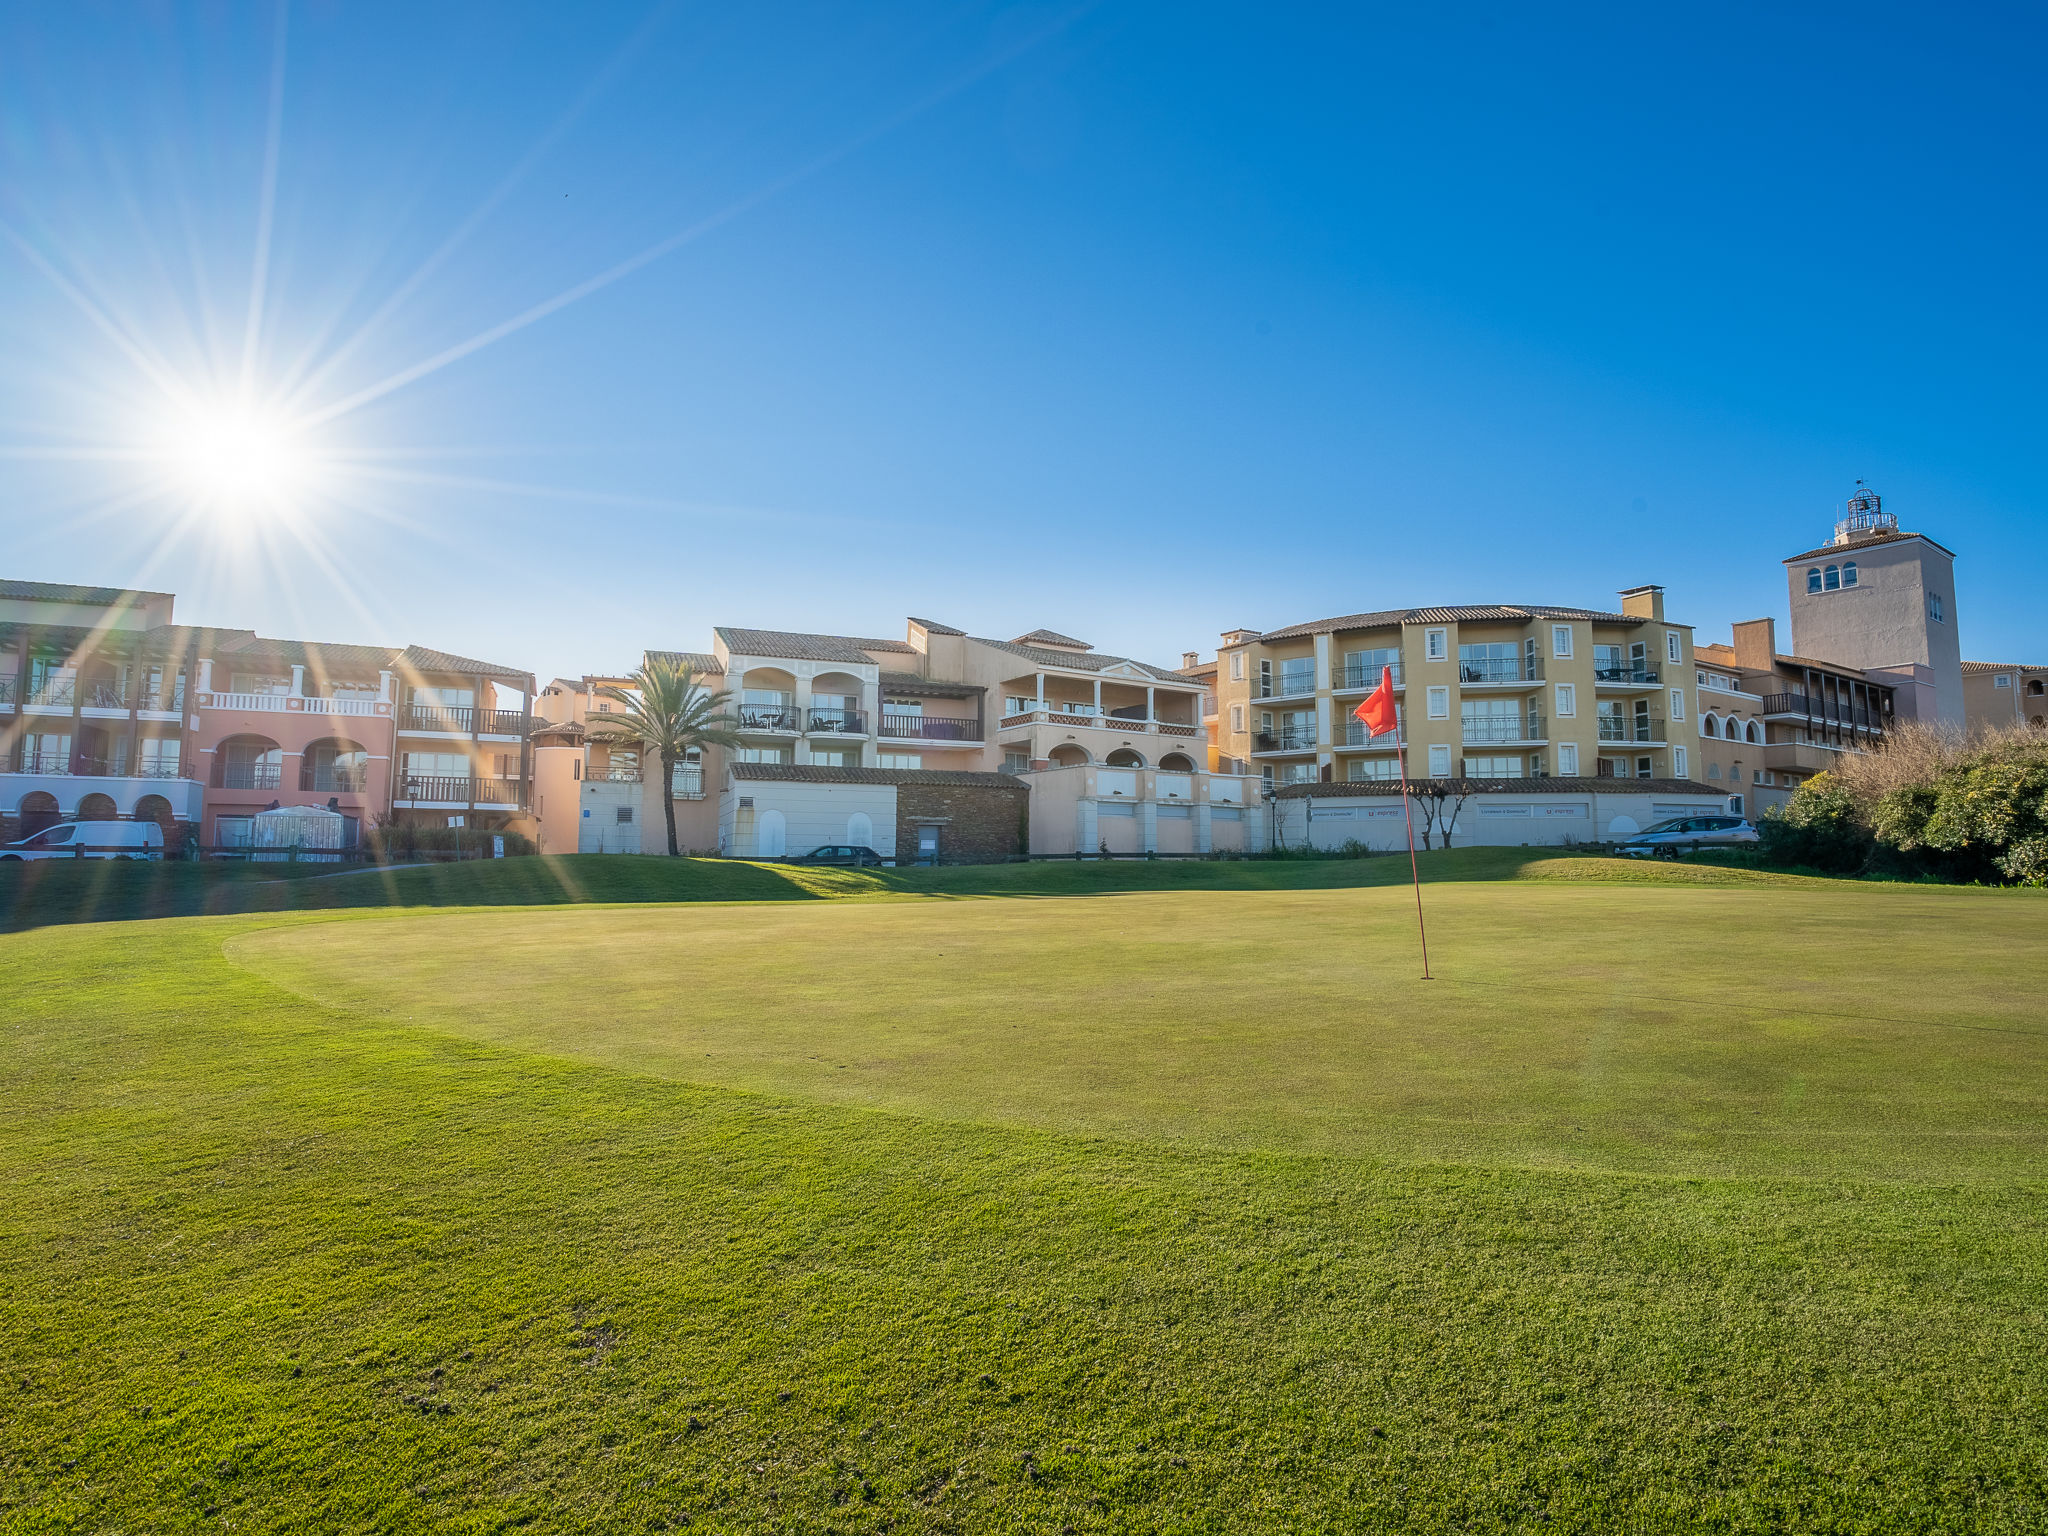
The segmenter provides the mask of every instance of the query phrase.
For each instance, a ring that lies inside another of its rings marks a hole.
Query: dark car
[[[786,861],[794,864],[854,867],[881,867],[884,862],[880,854],[870,848],[847,845],[829,845],[813,849],[808,853],[791,857]]]

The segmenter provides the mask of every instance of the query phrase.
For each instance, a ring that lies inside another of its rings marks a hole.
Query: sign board
[[[505,838],[501,835],[494,835],[492,840],[493,850],[492,857],[501,859],[505,857]]]

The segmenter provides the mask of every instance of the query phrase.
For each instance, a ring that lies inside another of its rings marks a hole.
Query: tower
[[[1962,726],[1965,718],[1953,572],[1954,553],[1925,535],[1900,529],[1896,515],[1884,510],[1880,494],[1860,485],[1844,507],[1829,544],[1786,558],[1793,652],[1799,655],[1891,676],[1899,715]]]

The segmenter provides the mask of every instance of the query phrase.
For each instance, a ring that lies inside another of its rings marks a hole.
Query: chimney
[[[1619,595],[1622,599],[1622,611],[1626,616],[1662,621],[1664,617],[1663,587],[1658,585],[1644,585],[1622,590]]]
[[[1181,670],[1185,672],[1190,672],[1200,665],[1200,657],[1198,651],[1184,651]]]
[[[1771,617],[1736,623],[1732,626],[1733,648],[1738,668],[1750,671],[1773,671],[1776,665],[1775,622]]]

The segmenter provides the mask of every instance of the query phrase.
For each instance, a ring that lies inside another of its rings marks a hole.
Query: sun
[[[241,404],[221,404],[193,410],[174,432],[170,452],[178,476],[190,493],[204,500],[243,509],[285,502],[304,487],[313,463],[304,437],[282,413]]]

